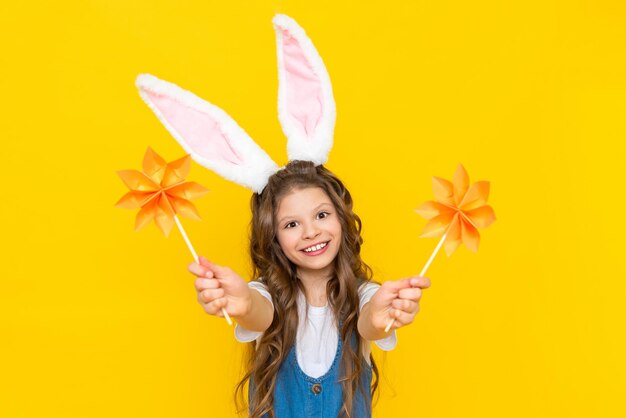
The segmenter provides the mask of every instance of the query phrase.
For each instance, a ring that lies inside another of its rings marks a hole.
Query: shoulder
[[[372,289],[376,289],[380,288],[381,285],[379,283],[372,281],[363,280],[359,280],[359,284],[358,289],[359,293],[365,292],[370,290]]]
[[[253,280],[249,282],[248,281],[248,286],[251,288],[258,290],[263,290],[268,291],[268,287],[262,280],[262,278],[258,278],[260,279]]]
[[[375,282],[369,281],[362,281],[359,285],[358,289],[359,301],[359,309],[362,309],[365,304],[371,299],[373,295],[377,292],[381,285]]]
[[[272,303],[272,307],[274,305],[273,302],[272,297],[268,289],[268,287],[262,280],[262,278],[258,278],[260,279],[253,280],[249,282],[248,283],[249,288],[253,289],[257,291]]]

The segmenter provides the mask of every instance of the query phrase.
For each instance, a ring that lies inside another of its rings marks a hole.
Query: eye
[[[291,221],[293,222],[290,222],[285,225],[285,229],[290,228],[292,228],[298,225],[297,224],[295,221]]]
[[[326,218],[331,214],[328,212],[323,211],[319,213],[318,214],[318,219],[322,219]]]

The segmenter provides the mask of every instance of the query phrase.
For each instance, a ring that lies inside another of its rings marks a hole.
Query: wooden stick
[[[446,231],[440,240],[438,244],[425,265],[419,275],[424,276],[430,265],[443,244],[447,236],[447,231]],[[389,332],[389,330],[395,321],[395,319],[391,318],[387,325],[385,329],[385,333]]]
[[[174,219],[182,235],[184,240],[193,256],[196,263],[199,263],[199,259],[184,229],[177,216],[178,215],[174,215]],[[232,321],[228,314],[224,308],[222,308],[221,311],[223,313],[224,317],[229,325],[232,325]]]

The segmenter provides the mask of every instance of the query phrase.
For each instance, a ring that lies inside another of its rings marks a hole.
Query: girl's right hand
[[[198,278],[195,281],[195,285],[198,301],[207,314],[223,317],[222,308],[224,308],[231,317],[240,317],[245,315],[250,311],[252,302],[251,291],[246,281],[229,268],[224,266],[220,266],[210,262],[203,257],[199,257],[199,264],[194,262],[188,266],[188,270]]]

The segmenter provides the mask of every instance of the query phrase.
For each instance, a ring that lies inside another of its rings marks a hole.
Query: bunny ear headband
[[[147,74],[138,75],[136,84],[143,99],[173,136],[197,163],[217,173],[226,179],[247,187],[260,194],[270,178],[279,168],[274,162],[231,117],[218,107],[175,85]],[[279,119],[283,130],[288,139],[287,148],[289,160],[303,160],[312,161],[317,165],[325,163],[332,145],[336,113],[330,78],[319,54],[303,29],[292,19],[285,15],[276,15],[273,19],[277,40],[278,72],[279,79],[278,106]]]

